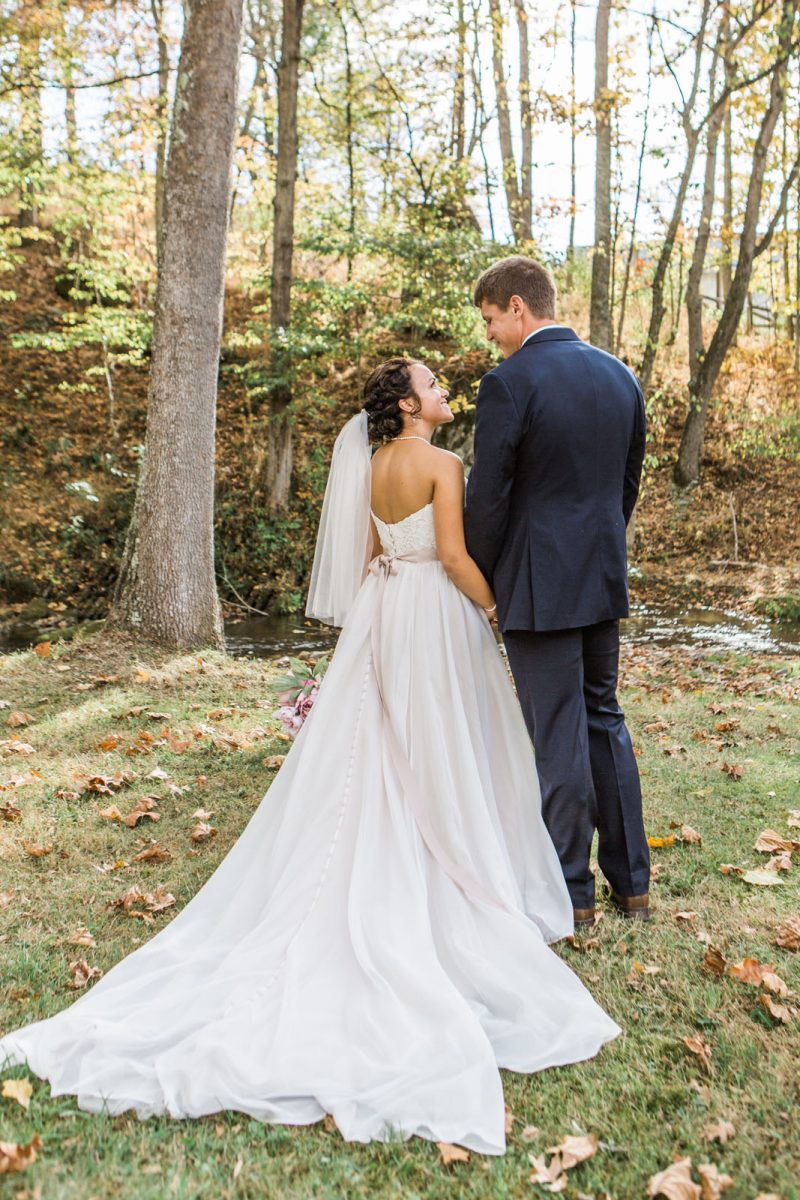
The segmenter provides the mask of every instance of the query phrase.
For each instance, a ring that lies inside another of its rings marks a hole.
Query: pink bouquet
[[[312,708],[328,664],[328,657],[324,657],[310,667],[300,659],[290,659],[292,672],[288,680],[274,685],[280,705],[275,714],[282,723],[285,733],[294,740]]]

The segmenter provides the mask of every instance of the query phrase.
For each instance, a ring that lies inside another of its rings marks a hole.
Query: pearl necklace
[[[400,441],[415,440],[420,440],[426,442],[427,444],[431,444],[429,440],[419,435],[408,435],[404,436],[399,436],[389,440],[396,442]]]

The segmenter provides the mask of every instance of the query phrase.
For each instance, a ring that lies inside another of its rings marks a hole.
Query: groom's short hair
[[[517,295],[523,300],[533,316],[543,318],[555,318],[556,286],[550,271],[545,267],[531,258],[515,255],[499,260],[482,273],[475,286],[473,301],[478,308],[485,301],[496,305],[503,311],[507,310],[512,296]]]

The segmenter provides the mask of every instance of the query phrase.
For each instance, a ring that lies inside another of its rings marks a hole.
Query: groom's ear
[[[513,294],[510,298],[508,307],[515,317],[521,317],[526,307],[524,300],[519,295]]]

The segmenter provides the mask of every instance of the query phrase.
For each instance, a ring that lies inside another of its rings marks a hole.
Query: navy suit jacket
[[[569,328],[544,329],[483,377],[478,393],[474,445],[474,463],[468,480],[465,517],[467,548],[495,590],[500,629],[545,631],[580,627],[628,615],[626,527],[638,494],[645,444],[645,410],[642,390],[634,374],[616,358],[584,342]]]

